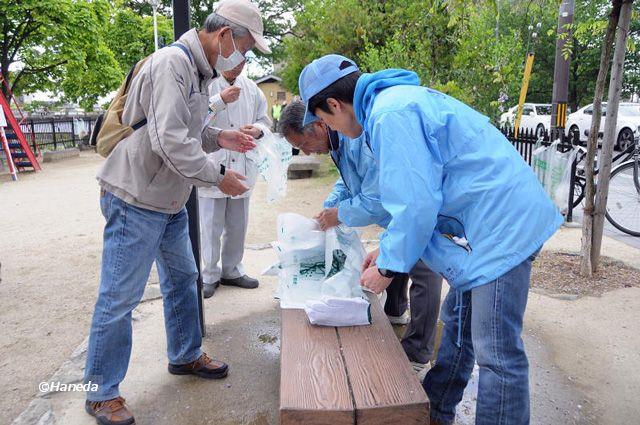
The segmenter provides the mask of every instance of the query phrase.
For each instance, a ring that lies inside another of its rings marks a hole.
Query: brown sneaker
[[[171,374],[178,375],[187,375],[191,374],[199,376],[206,379],[220,379],[226,377],[228,373],[228,365],[222,361],[213,360],[203,353],[196,361],[182,365],[168,364],[168,370]]]
[[[135,420],[125,403],[125,399],[121,397],[118,397],[113,399],[104,401],[94,402],[87,400],[85,404],[85,411],[96,418],[97,423],[104,425],[130,425],[135,423]]]

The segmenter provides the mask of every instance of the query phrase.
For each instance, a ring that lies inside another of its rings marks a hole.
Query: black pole
[[[55,120],[53,117],[51,120],[52,136],[54,151],[57,150],[57,142],[55,126]]]
[[[199,316],[202,336],[204,337],[206,333],[204,316],[203,293],[203,284],[201,275],[200,252],[200,237],[197,190],[194,186],[186,205],[189,221],[189,235],[191,240],[194,257],[198,271],[197,287]],[[173,0],[173,11],[174,39],[178,40],[180,36],[190,29],[190,0]]]
[[[566,220],[568,222],[572,222],[573,214],[573,207],[575,195],[575,182],[577,163],[577,159],[574,159],[571,165],[570,175],[568,207],[567,211]]]
[[[76,147],[75,134],[75,129],[74,118],[71,118],[71,122],[72,144],[73,147]]]

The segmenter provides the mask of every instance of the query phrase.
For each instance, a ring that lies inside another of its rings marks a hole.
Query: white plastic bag
[[[554,141],[550,146],[545,146],[537,144],[532,154],[533,160],[533,169],[543,187],[547,190],[547,182],[552,154],[553,150],[557,150],[558,141]]]
[[[569,151],[564,153],[556,152],[553,157],[551,168],[551,198],[562,213],[566,212],[568,208],[569,197],[571,178],[571,171],[572,165],[575,160],[577,153],[577,149],[572,149]]]
[[[258,172],[267,183],[267,201],[271,203],[286,197],[287,173],[289,164],[292,158],[291,146],[285,139],[278,135],[266,131],[262,139],[256,140],[257,144],[256,148],[246,153],[246,157],[256,165]]]
[[[280,285],[277,292],[282,308],[304,308],[306,301],[320,300],[322,296],[346,298],[361,297],[366,299],[360,285],[360,268],[366,255],[358,234],[355,230],[342,225],[331,229],[326,232],[320,230],[316,221],[297,214],[285,213],[279,215],[277,220],[278,234],[278,241],[274,244],[279,260],[277,267]],[[267,270],[274,271],[273,266]]]
[[[564,212],[567,208],[569,195],[571,176],[571,166],[575,159],[577,152],[576,148],[566,152],[559,152],[557,148],[560,142],[557,140],[547,147],[541,146],[536,148],[533,152],[533,168],[544,188],[546,192],[560,210]]]

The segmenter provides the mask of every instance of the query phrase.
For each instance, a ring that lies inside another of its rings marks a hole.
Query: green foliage
[[[272,55],[266,55],[254,50],[257,60],[262,66],[267,67],[274,63],[277,63],[283,59],[283,49],[282,40],[290,33],[293,22],[291,13],[301,9],[302,0],[254,0],[263,15],[264,36],[271,41]],[[202,28],[206,18],[213,10],[215,4],[220,0],[190,0],[191,10],[191,26],[195,28]],[[124,0],[123,5],[130,9],[136,14],[142,16],[151,16],[152,8],[148,1],[142,0]],[[158,13],[171,18],[172,0],[158,0]]]
[[[2,74],[9,79],[16,94],[27,93],[39,90],[50,90],[57,93],[63,92],[69,100],[78,100],[85,106],[91,106],[99,96],[113,89],[121,76],[121,72],[112,52],[105,43],[104,29],[109,23],[111,4],[106,0],[95,0],[91,2],[76,0],[0,0],[0,8],[4,11],[0,18],[0,26],[3,30],[0,34],[0,45],[3,53],[0,64]]]
[[[105,37],[107,46],[113,52],[123,74],[127,72],[136,62],[154,52],[154,43],[153,20],[152,16],[141,16],[131,9],[115,9],[107,28]],[[159,39],[163,41],[167,45],[173,42],[173,30],[172,21],[168,18],[159,14],[157,17]]]
[[[356,0],[306,0],[302,9],[295,14],[297,24],[292,31],[296,35],[284,41],[287,64],[282,74],[286,87],[297,92],[297,78],[303,67],[315,58],[328,53],[339,53],[354,59],[364,71],[369,72],[387,68],[404,68],[413,70],[420,76],[422,83],[454,96],[495,119],[506,108],[517,102],[522,82],[525,58],[528,50],[536,52],[527,98],[531,102],[550,103],[552,95],[559,0],[478,0],[471,5],[463,0],[401,0],[372,1]],[[573,108],[590,102],[598,70],[600,50],[610,6],[607,0],[576,1],[574,23],[570,27],[571,33],[564,37],[563,55],[571,57],[569,102]],[[635,47],[640,33],[640,20],[633,18],[628,52],[626,60],[625,93],[637,92],[640,79],[640,55]],[[635,17],[640,9],[640,2],[635,2]]]

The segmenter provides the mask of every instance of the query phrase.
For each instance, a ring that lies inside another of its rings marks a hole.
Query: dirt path
[[[99,210],[99,191],[95,175],[103,160],[94,153],[84,153],[78,158],[46,164],[41,173],[20,175],[19,182],[0,181],[0,251],[1,276],[0,293],[0,388],[4,388],[0,408],[6,415],[0,415],[0,425],[19,414],[37,393],[37,385],[52,374],[84,339],[88,331],[98,285],[104,221]],[[320,179],[289,180],[289,194],[286,200],[275,204],[266,204],[266,184],[259,183],[252,198],[251,215],[247,244],[269,243],[275,239],[277,213],[288,211],[310,216],[317,213],[337,174],[330,172],[328,163],[321,168]],[[372,228],[364,231],[364,238],[375,238],[378,232]]]
[[[103,223],[98,206],[98,188],[94,175],[102,161],[96,154],[84,153],[78,158],[47,165],[42,173],[22,176],[20,182],[0,182],[0,260],[2,267],[0,290],[0,382],[2,391],[0,424],[6,424],[23,411],[38,391],[38,383],[51,376],[87,335],[98,283]],[[640,322],[640,288],[628,288],[611,292],[599,298],[586,297],[576,301],[565,301],[531,293],[526,321],[526,337],[532,365],[532,395],[537,412],[532,415],[538,424],[568,423],[574,424],[618,424],[640,416],[640,408],[633,397],[640,392],[640,376],[636,369],[640,359],[640,338],[634,325]],[[287,200],[274,205],[267,205],[264,182],[258,185],[252,199],[248,244],[261,244],[273,241],[277,214],[286,210],[310,216],[317,212],[336,177],[325,165],[320,178],[290,181]],[[562,230],[549,245],[555,249],[565,248],[568,240],[575,245],[575,232]],[[616,244],[606,243],[603,254],[617,257]],[[377,238],[378,230],[372,227],[365,229],[363,239]],[[258,301],[248,298],[236,300],[237,304]],[[632,260],[637,253],[627,252],[623,255]],[[561,410],[562,415],[553,414],[553,408]],[[265,305],[272,303],[269,297],[264,298]],[[545,378],[550,372],[554,378]]]

